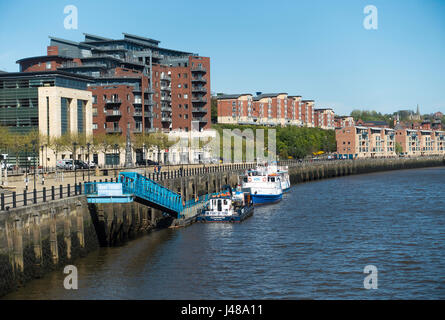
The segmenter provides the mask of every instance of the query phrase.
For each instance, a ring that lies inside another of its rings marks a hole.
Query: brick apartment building
[[[210,59],[192,53],[158,47],[161,41],[124,33],[122,39],[111,39],[85,33],[83,43],[51,37],[46,56],[29,57],[18,61],[21,72],[60,70],[69,73],[88,76],[92,78],[88,88],[93,94],[93,133],[103,132],[124,134],[160,131],[181,130],[185,131],[206,129],[210,127]]]
[[[350,116],[335,116],[334,119],[334,124],[335,128],[341,128],[345,127],[354,126],[355,122],[354,123],[354,118]]]
[[[324,129],[334,129],[335,127],[335,114],[332,108],[319,108],[314,110],[314,121],[315,127],[318,127]]]
[[[340,157],[349,159],[373,157],[389,157],[396,156],[396,143],[401,146],[401,154],[405,156],[445,155],[445,131],[416,129],[398,128],[393,129],[387,128],[356,126],[350,126],[336,129],[337,152]]]
[[[388,128],[369,127],[359,126],[351,126],[347,127],[336,129],[337,152],[339,157],[349,159],[376,157],[391,157],[396,156],[395,149],[395,130]]]
[[[314,100],[301,100],[301,96],[290,96],[286,93],[271,93],[265,94],[258,92],[256,96],[247,93],[243,94],[217,95],[217,101],[218,123],[231,124],[244,124],[274,126],[284,126],[289,125],[314,127],[315,123],[314,114]]]

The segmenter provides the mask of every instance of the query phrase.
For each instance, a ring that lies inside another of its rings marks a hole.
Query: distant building
[[[349,116],[335,116],[334,123],[335,121],[335,128],[341,128],[345,127],[354,126],[355,123],[353,117]]]
[[[332,108],[318,108],[314,110],[314,123],[315,127],[318,127],[324,129],[334,129],[335,127],[335,113]]]
[[[361,158],[390,157],[395,156],[395,129],[374,127],[356,126],[350,126],[336,129],[337,151],[340,158],[353,159]]]
[[[233,124],[245,124],[269,126],[284,126],[289,125],[314,127],[314,112],[313,108],[314,100],[301,100],[301,96],[290,96],[286,93],[264,93],[258,92],[256,96],[248,93],[240,94],[221,94],[216,96],[217,101],[218,119],[218,123]]]
[[[406,129],[402,129],[396,128],[396,142],[400,144],[402,148],[402,154],[406,156],[415,156],[438,155],[445,155],[445,131],[428,130]]]
[[[0,74],[0,125],[8,128],[11,132],[24,134],[34,130],[38,131],[43,135],[49,137],[57,137],[67,133],[92,135],[92,94],[87,89],[87,84],[93,80],[89,77],[58,71],[49,72],[5,73]],[[56,157],[49,148],[44,160],[39,154],[40,165],[55,167]],[[58,156],[63,159],[72,155],[67,152],[61,152]]]
[[[385,121],[364,121],[360,119],[356,121],[356,125],[359,126],[372,127],[385,128],[389,128],[389,126],[387,122]]]

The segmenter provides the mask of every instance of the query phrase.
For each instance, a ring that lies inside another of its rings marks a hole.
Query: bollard
[[[4,193],[2,193],[0,199],[0,206],[2,211],[5,210],[5,198]]]
[[[55,200],[55,187],[53,186],[51,186],[51,200]]]
[[[36,204],[37,202],[37,190],[35,189],[33,189],[33,203]]]
[[[27,204],[27,193],[26,188],[23,193],[23,205],[26,206]]]
[[[59,195],[60,199],[64,198],[63,197],[63,187],[61,184],[59,187],[60,194]]]
[[[43,202],[46,202],[46,187],[43,187],[42,194],[43,198]]]
[[[12,194],[13,204],[13,208],[16,208],[16,194],[15,190]]]

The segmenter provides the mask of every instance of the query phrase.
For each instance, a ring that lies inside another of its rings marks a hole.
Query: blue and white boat
[[[248,170],[242,179],[241,184],[241,190],[244,192],[248,192],[251,194],[252,198],[254,204],[264,204],[277,202],[281,200],[283,192],[282,188],[281,179],[280,175],[276,173],[269,173],[267,167],[258,167],[254,170]]]
[[[238,192],[232,193],[231,188],[227,191],[213,196],[207,203],[197,218],[197,222],[226,222],[233,223],[240,222],[252,215],[254,210],[252,199],[248,192]]]
[[[283,192],[283,193],[289,191],[291,185],[287,166],[277,166],[276,162],[271,164],[267,165],[267,171],[270,173],[275,173],[279,175],[280,177],[281,185]]]

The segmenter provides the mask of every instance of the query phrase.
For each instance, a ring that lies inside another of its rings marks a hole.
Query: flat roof
[[[73,73],[61,71],[57,70],[58,71],[48,71],[26,72],[20,72],[4,73],[0,73],[0,78],[24,78],[29,77],[27,78],[36,77],[40,77],[61,76],[75,78],[79,80],[92,81],[95,79],[93,78],[88,76],[75,74]]]
[[[42,56],[38,56],[23,58],[16,61],[16,63],[20,63],[29,60],[40,60],[45,61],[50,60],[54,60],[54,58],[57,58],[67,60],[72,60],[73,58],[67,56],[55,55],[46,55]]]
[[[217,96],[215,97],[219,100],[228,99],[236,99],[240,97],[241,96],[248,95],[252,95],[249,93],[245,93],[247,94],[226,94]]]

